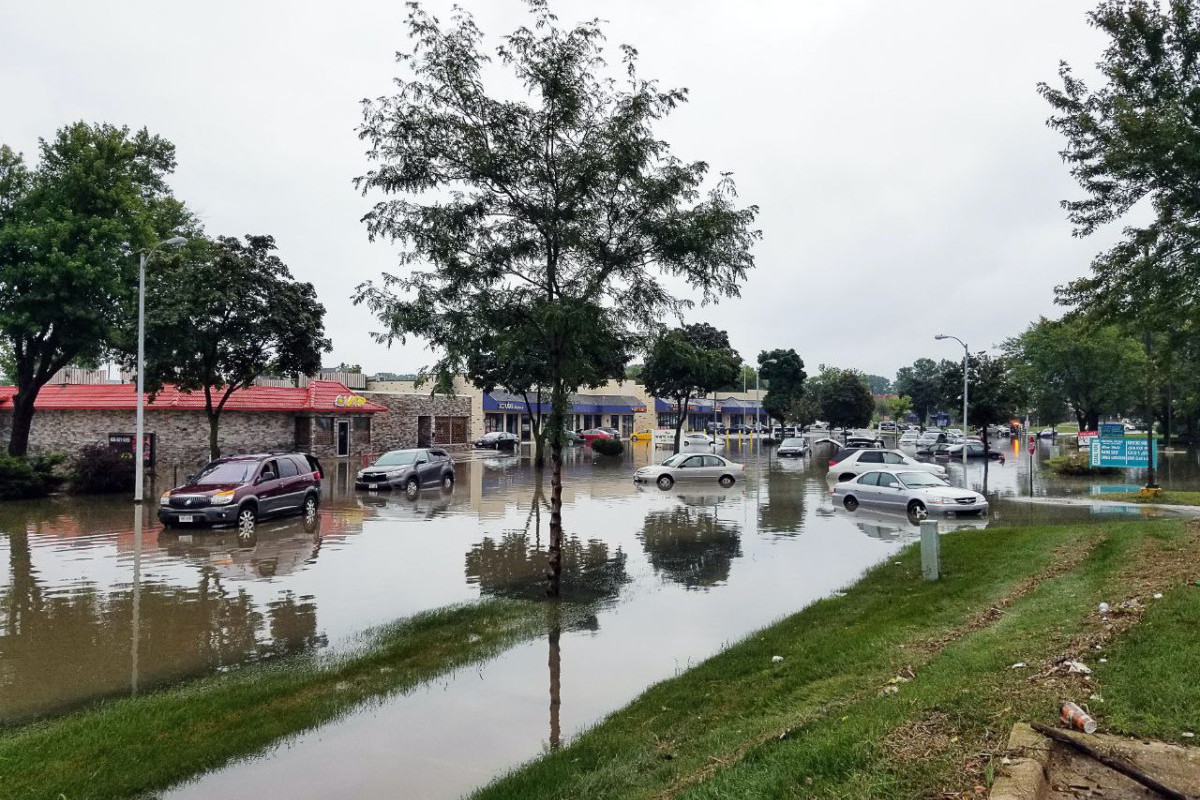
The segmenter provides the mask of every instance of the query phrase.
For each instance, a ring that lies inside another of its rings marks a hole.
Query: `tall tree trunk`
[[[220,452],[218,442],[219,412],[208,411],[209,429],[209,438],[210,460],[215,460],[220,457]]]
[[[1086,419],[1087,430],[1098,431],[1099,421],[1099,412],[1088,412]]]
[[[552,469],[550,515],[550,538],[548,550],[547,581],[547,596],[558,597],[560,593],[563,531],[562,520],[562,478],[563,456],[563,435],[569,398],[563,386],[559,383],[555,385],[552,396],[552,408],[550,420],[551,452]]]
[[[561,631],[561,608],[558,602],[552,602],[549,609],[550,623],[548,636],[549,652],[548,660],[549,674],[550,714],[549,747],[551,752],[559,750],[562,743],[560,714],[561,700],[561,651],[560,647]]]
[[[8,452],[10,456],[19,457],[24,457],[27,452],[33,417],[35,412],[34,405],[38,389],[30,385],[21,387],[13,399],[12,424]]]
[[[682,427],[686,419],[688,406],[688,397],[676,398],[677,418],[675,427],[674,448],[674,452],[677,453],[681,451],[681,435]]]

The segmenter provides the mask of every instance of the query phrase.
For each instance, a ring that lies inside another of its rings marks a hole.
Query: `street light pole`
[[[148,251],[142,250],[139,255],[138,310],[137,395],[136,401],[135,448],[135,476],[134,503],[142,503],[144,499],[144,382],[145,358],[145,273],[148,260],[160,247],[167,246],[174,247],[184,244],[187,240],[179,235],[160,243]]]
[[[967,442],[968,428],[968,371],[969,349],[966,343],[957,337],[951,335],[939,334],[934,337],[936,340],[953,339],[964,347],[963,370],[964,374],[963,405],[963,429],[962,458],[964,470],[964,482],[966,479],[966,473],[968,454]],[[987,435],[985,430],[984,435]]]

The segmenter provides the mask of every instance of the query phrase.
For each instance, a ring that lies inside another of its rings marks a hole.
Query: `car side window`
[[[881,487],[894,487],[899,485],[899,483],[895,476],[888,473],[880,473],[878,477],[878,485]]]
[[[883,462],[889,464],[902,464],[906,462],[903,457],[895,453],[888,452],[883,454]]]
[[[279,473],[277,462],[273,459],[263,463],[259,475],[260,477],[264,476],[268,473],[272,473],[277,479]]]
[[[870,472],[859,478],[858,483],[865,485],[874,486],[878,485],[880,473],[874,472]]]
[[[692,456],[680,463],[680,468],[695,468],[703,465],[703,456]]]
[[[278,478],[284,478],[293,477],[298,474],[298,470],[294,460],[290,457],[278,459],[278,465],[279,469]]]
[[[705,456],[704,459],[706,467],[719,467],[724,466],[724,462],[717,456]]]
[[[879,452],[864,452],[860,455],[859,462],[862,463],[883,463],[883,453]]]

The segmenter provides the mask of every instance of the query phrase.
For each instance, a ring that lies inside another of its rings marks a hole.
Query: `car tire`
[[[719,479],[719,483],[723,488],[728,488],[734,485],[736,479],[731,475],[724,475]]]
[[[258,514],[256,506],[252,503],[248,503],[243,505],[239,508],[236,520],[236,529],[239,540],[246,540],[253,537],[258,519]]]
[[[843,500],[843,505],[846,510],[853,512],[860,506],[858,501],[853,495],[847,495]]]
[[[302,513],[306,518],[315,513],[319,504],[319,501],[315,493],[310,492],[306,497],[302,507]]]
[[[405,482],[404,486],[406,494],[409,498],[415,498],[419,491],[419,483],[415,477],[411,477]]]
[[[669,475],[661,475],[656,481],[658,488],[665,491],[671,489],[674,483],[674,479]]]
[[[443,490],[448,491],[452,490],[454,485],[455,479],[454,475],[451,473],[446,473],[442,479],[442,486]]]
[[[928,518],[929,515],[926,506],[921,501],[911,501],[907,508],[907,512],[910,520],[916,523],[918,523]]]

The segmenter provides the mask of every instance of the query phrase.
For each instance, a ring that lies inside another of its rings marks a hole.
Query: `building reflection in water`
[[[741,556],[740,527],[735,523],[719,519],[719,509],[726,495],[677,495],[678,505],[666,510],[653,510],[647,513],[640,537],[648,560],[656,572],[689,589],[707,589],[728,580],[733,560]]]

